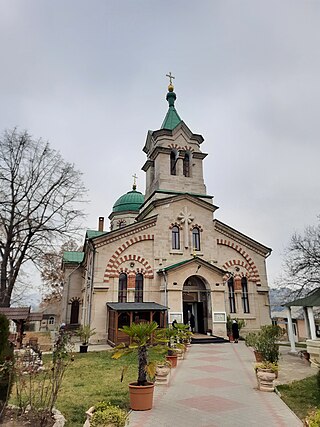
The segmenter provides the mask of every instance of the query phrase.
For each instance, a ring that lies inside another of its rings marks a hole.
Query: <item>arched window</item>
[[[190,154],[186,152],[183,161],[183,175],[186,177],[190,177]]]
[[[50,316],[48,322],[49,325],[54,325],[55,321],[55,320],[54,316]]]
[[[195,227],[192,231],[192,236],[193,250],[201,251],[200,250],[200,232],[199,228]]]
[[[70,324],[78,324],[79,322],[79,300],[76,299],[71,302],[71,309],[70,320]]]
[[[121,303],[127,302],[127,275],[123,273],[121,273],[119,277],[118,297],[118,302],[123,302]]]
[[[135,302],[143,302],[143,275],[139,273],[137,275],[136,273],[135,288]]]
[[[233,278],[230,278],[228,281],[228,289],[229,303],[230,313],[236,313],[235,297],[234,288],[234,282]]]
[[[250,312],[249,305],[249,300],[247,282],[247,280],[244,276],[241,280],[242,292],[242,299],[243,311],[244,313],[248,313]]]
[[[180,249],[180,231],[178,226],[174,226],[173,228],[172,226],[172,249]]]
[[[122,228],[126,226],[126,221],[124,220],[119,220],[118,224],[118,228]]]
[[[176,170],[177,156],[175,152],[173,151],[171,151],[170,158],[170,171],[171,175],[176,175]]]

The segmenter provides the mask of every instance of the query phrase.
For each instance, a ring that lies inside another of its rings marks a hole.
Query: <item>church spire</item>
[[[169,109],[164,120],[162,124],[161,129],[165,129],[172,130],[182,121],[177,112],[174,105],[176,99],[176,95],[174,92],[174,87],[172,83],[172,79],[176,78],[170,73],[165,76],[169,77],[170,81],[168,88],[168,92],[166,97],[166,101],[167,99],[169,105]]]

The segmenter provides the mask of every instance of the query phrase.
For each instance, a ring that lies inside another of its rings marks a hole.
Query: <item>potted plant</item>
[[[77,332],[77,334],[82,342],[82,345],[80,345],[80,353],[87,353],[89,341],[90,337],[96,334],[95,329],[91,329],[90,326],[91,325],[81,325]]]
[[[152,409],[153,401],[154,383],[148,381],[146,376],[154,377],[154,364],[148,364],[148,348],[152,345],[158,325],[156,322],[146,323],[134,323],[130,326],[125,326],[119,330],[130,336],[132,344],[127,347],[123,344],[117,346],[113,355],[112,358],[117,359],[136,350],[138,354],[138,377],[136,382],[129,384],[130,406],[132,410],[148,410]]]
[[[262,391],[266,391],[269,392],[274,391],[274,382],[275,378],[277,378],[278,369],[278,365],[275,363],[270,362],[266,361],[262,361],[264,362],[256,363],[255,368],[258,385],[258,389]]]
[[[158,385],[166,385],[169,383],[171,368],[171,362],[167,360],[165,358],[157,362],[156,366],[155,377],[155,384]]]
[[[174,368],[177,366],[177,360],[178,356],[174,344],[176,344],[176,340],[178,335],[178,329],[176,328],[166,328],[159,331],[160,333],[159,337],[163,339],[163,341],[167,343],[168,347],[166,358],[171,364],[171,367]]]
[[[279,346],[277,342],[283,334],[283,329],[276,325],[267,325],[262,327],[260,331],[247,334],[245,341],[247,346],[253,347],[256,357],[257,362],[266,361],[273,363],[277,363],[279,358]]]
[[[246,335],[245,339],[245,343],[248,347],[252,347],[255,356],[256,362],[262,362],[263,360],[263,354],[262,352],[264,344],[260,338],[259,333],[257,332],[251,332]]]

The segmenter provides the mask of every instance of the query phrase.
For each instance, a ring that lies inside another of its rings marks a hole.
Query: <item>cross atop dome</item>
[[[173,92],[174,88],[172,81],[172,79],[176,79],[175,78],[171,73],[171,70],[168,75],[167,73],[166,76],[167,77],[171,80],[170,81],[168,88],[169,92]]]
[[[162,124],[161,129],[167,129],[172,130],[182,121],[177,112],[174,105],[176,99],[176,95],[174,92],[174,87],[171,80],[175,79],[170,70],[170,72],[165,76],[169,78],[169,82],[168,91],[166,98],[166,101],[167,99],[169,105],[169,109],[165,118]]]

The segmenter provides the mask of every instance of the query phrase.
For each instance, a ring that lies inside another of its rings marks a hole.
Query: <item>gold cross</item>
[[[136,186],[136,182],[137,178],[138,178],[136,174],[135,173],[132,177],[134,178],[134,182],[133,185]]]
[[[175,78],[171,73],[172,72],[168,72],[170,73],[165,75],[170,79],[170,85],[172,85],[172,79],[176,79]]]

